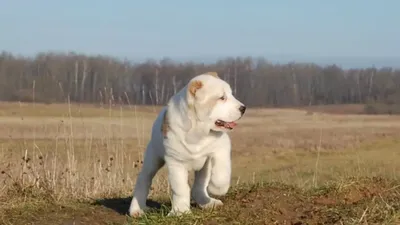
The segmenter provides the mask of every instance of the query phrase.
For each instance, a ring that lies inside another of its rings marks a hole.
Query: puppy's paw
[[[191,211],[189,210],[183,210],[185,211],[180,210],[176,210],[172,209],[168,214],[167,216],[181,216],[185,214],[191,214]]]
[[[217,208],[223,206],[223,202],[221,200],[213,198],[210,198],[209,202],[205,204],[199,205],[202,209],[212,209]]]
[[[129,215],[133,218],[138,218],[144,215],[144,213],[145,215],[144,210],[140,209],[134,209],[129,211]]]

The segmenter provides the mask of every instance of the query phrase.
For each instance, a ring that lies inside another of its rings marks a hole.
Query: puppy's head
[[[217,73],[213,72],[207,72],[209,73],[202,74],[195,77],[189,82],[187,89],[187,98],[190,109],[194,111],[198,120],[202,122],[210,125],[210,129],[217,131],[225,131],[232,130],[236,125],[236,121],[240,119],[245,112],[246,108],[243,104],[232,95],[232,91],[230,85],[222,79],[218,78]]]

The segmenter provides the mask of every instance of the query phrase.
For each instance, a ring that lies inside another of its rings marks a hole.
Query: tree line
[[[64,102],[68,100],[72,102],[113,104],[122,103],[151,105],[162,105],[194,76],[207,71],[217,71],[220,77],[231,84],[234,94],[242,101],[251,106],[261,107],[270,106],[276,107],[333,104],[365,103],[372,102],[387,104],[400,104],[400,69],[388,68],[365,68],[343,69],[336,65],[321,66],[311,63],[299,63],[275,64],[271,63],[264,58],[240,57],[225,58],[210,64],[190,62],[176,62],[167,58],[160,60],[149,60],[142,63],[138,63],[106,56],[90,56],[73,53],[61,53],[45,52],[32,57],[17,56],[7,52],[2,52],[0,56],[0,100],[4,101]]]

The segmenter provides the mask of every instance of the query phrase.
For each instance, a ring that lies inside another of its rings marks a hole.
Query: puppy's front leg
[[[195,172],[195,179],[194,184],[192,188],[192,197],[201,208],[212,208],[216,207],[221,206],[223,205],[222,201],[210,197],[207,192],[207,187],[209,184],[210,179],[211,175],[211,160],[212,159],[208,158],[205,163],[202,169],[198,171]]]
[[[168,178],[172,192],[172,208],[168,215],[169,216],[178,216],[184,213],[190,213],[190,187],[188,183],[188,171],[183,164],[172,159],[170,160],[166,160],[166,164],[168,169]]]
[[[212,165],[211,174],[211,178],[209,184],[207,188],[208,192],[214,195],[218,195],[219,196],[224,195],[227,193],[230,186],[231,176],[231,156],[230,139],[226,134],[221,140],[221,142],[218,148],[218,151],[215,152],[211,158]]]

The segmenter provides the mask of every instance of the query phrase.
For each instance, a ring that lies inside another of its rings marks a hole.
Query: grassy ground
[[[0,183],[0,224],[301,224],[395,224],[400,221],[400,140],[400,116],[369,116],[344,113],[349,108],[353,111],[357,106],[316,107],[304,109],[250,109],[237,128],[231,133],[233,148],[233,167],[232,188],[229,194],[223,198],[226,206],[212,212],[199,210],[194,205],[193,214],[179,219],[165,217],[170,206],[168,196],[165,192],[168,188],[164,168],[155,178],[150,195],[153,212],[139,220],[133,220],[125,215],[136,176],[140,169],[143,151],[148,140],[151,126],[159,107],[132,107],[54,104],[49,105],[35,104],[0,103]]]

